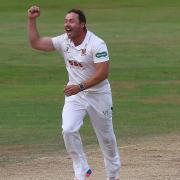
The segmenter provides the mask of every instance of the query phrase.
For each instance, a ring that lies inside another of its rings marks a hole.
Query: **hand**
[[[80,92],[80,90],[79,85],[67,85],[66,87],[65,85],[64,92],[66,96],[69,96],[74,95]]]
[[[31,19],[35,19],[40,16],[40,8],[37,6],[33,6],[29,8],[28,13],[28,18]]]

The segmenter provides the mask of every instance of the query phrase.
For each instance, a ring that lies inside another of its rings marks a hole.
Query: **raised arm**
[[[55,50],[54,46],[53,45],[51,37],[40,37],[40,36],[37,29],[36,22],[36,18],[40,16],[40,8],[37,6],[32,6],[28,11],[28,26],[27,24],[28,34],[29,41],[30,43],[32,48],[44,51],[51,51]]]

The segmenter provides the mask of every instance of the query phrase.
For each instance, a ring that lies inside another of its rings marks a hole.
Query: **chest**
[[[86,64],[93,63],[93,55],[90,48],[87,47],[82,49],[77,49],[73,47],[69,46],[66,46],[63,50],[63,55],[66,62],[69,61],[76,61],[80,63]]]

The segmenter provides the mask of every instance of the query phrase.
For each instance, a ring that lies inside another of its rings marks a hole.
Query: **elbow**
[[[37,38],[29,37],[29,41],[31,48],[36,49],[40,49],[38,48],[40,44],[40,38]]]
[[[102,81],[108,78],[108,73],[103,73],[101,77],[102,79],[101,78]]]
[[[37,41],[30,41],[30,44],[31,48],[38,50],[42,50],[39,45]]]
[[[30,43],[31,48],[36,49],[36,47],[34,46],[35,45]]]
[[[30,41],[30,44],[31,48],[35,49],[39,48],[37,46],[37,43],[34,41]]]
[[[109,75],[109,73],[108,71],[105,75],[106,80],[107,79]]]
[[[102,78],[102,80],[104,80],[108,78],[108,75],[106,73]]]
[[[106,70],[104,71],[100,71],[98,76],[96,77],[99,77],[99,80],[102,81],[108,78],[109,72],[110,71]]]
[[[104,80],[107,79],[108,79],[108,74],[107,74],[104,76]]]
[[[107,79],[109,75],[109,72],[107,71],[105,72],[104,73],[104,79]]]

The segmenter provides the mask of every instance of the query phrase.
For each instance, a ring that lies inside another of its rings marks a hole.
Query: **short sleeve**
[[[109,59],[108,50],[106,45],[104,41],[103,41],[99,43],[93,48],[93,57],[94,63],[98,63],[108,61]]]
[[[64,41],[64,39],[63,35],[61,35],[59,36],[53,37],[52,40],[53,45],[56,50],[61,51],[62,51],[62,45]]]

